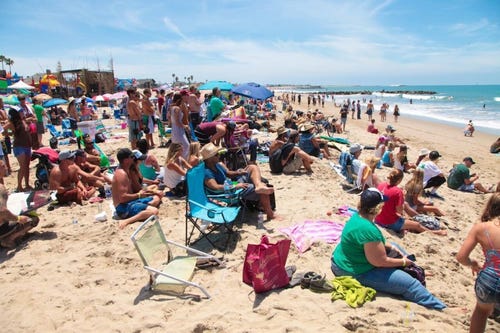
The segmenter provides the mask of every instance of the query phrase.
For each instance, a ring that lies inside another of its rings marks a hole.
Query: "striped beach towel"
[[[327,243],[334,243],[339,241],[344,225],[336,222],[324,220],[315,221],[307,220],[300,224],[289,227],[277,229],[282,233],[288,236],[294,243],[299,253],[303,253],[309,249],[314,242],[323,241]]]

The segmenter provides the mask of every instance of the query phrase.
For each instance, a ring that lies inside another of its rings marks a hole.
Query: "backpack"
[[[282,158],[284,152],[289,154],[290,151],[294,144],[290,143],[285,143],[283,146],[277,149],[272,153],[274,154],[269,155],[269,161],[271,173],[275,173],[278,174],[282,172],[283,171]]]

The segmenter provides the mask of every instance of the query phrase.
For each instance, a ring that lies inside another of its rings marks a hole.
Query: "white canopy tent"
[[[21,80],[19,80],[19,81],[7,87],[10,89],[21,89],[32,90],[36,88],[25,83]]]

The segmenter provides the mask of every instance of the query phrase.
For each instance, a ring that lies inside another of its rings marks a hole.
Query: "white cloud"
[[[489,19],[483,18],[482,19],[476,22],[470,23],[457,23],[449,27],[449,31],[451,32],[470,35],[479,32],[488,28],[492,26],[488,20]]]
[[[187,39],[185,35],[183,34],[179,28],[170,18],[166,17],[164,17],[163,20],[165,27],[179,36],[184,39]]]

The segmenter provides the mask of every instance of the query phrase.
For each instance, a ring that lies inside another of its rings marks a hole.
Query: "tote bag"
[[[259,293],[283,287],[289,284],[289,279],[285,267],[289,251],[291,241],[287,239],[278,241],[277,243],[270,243],[268,237],[263,235],[260,244],[248,244],[243,269],[243,282],[252,286],[255,292]]]

